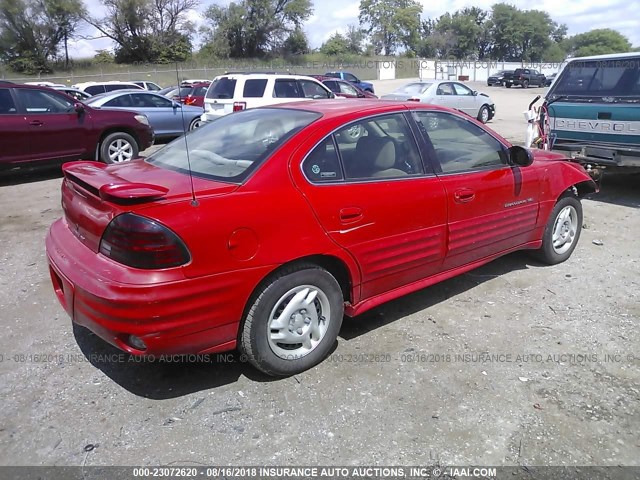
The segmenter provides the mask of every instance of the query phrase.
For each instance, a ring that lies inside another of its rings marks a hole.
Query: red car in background
[[[350,82],[332,77],[321,75],[311,75],[311,77],[317,79],[333,92],[334,92],[336,96],[347,98],[378,98],[375,94],[364,90]]]
[[[204,99],[208,88],[211,82],[197,82],[185,84],[181,84],[180,88],[177,93],[172,96],[173,100],[178,101],[186,105],[198,106],[204,108]]]
[[[305,101],[251,109],[220,117],[142,160],[111,166],[86,162],[69,163],[63,167],[62,201],[64,217],[52,225],[45,240],[54,292],[74,322],[90,329],[103,339],[133,355],[212,353],[239,348],[252,364],[267,374],[285,376],[304,371],[322,361],[335,345],[344,315],[354,316],[386,302],[470,270],[516,250],[532,250],[540,260],[552,265],[567,260],[575,249],[582,227],[581,197],[598,189],[583,167],[560,154],[514,146],[473,118],[452,109],[413,102],[363,100],[356,102]],[[362,133],[357,139],[348,133],[355,125]]]

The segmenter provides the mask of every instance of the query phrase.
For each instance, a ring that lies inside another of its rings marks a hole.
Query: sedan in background
[[[495,104],[488,95],[472,90],[462,83],[451,81],[433,81],[431,82],[413,82],[405,85],[390,94],[380,96],[385,100],[394,100],[413,101],[443,106],[456,109],[473,117],[485,124],[495,116]]]
[[[72,320],[123,351],[145,358],[165,354],[208,354],[240,348],[242,356],[266,374],[290,376],[317,365],[335,348],[344,315],[355,316],[386,302],[470,270],[516,250],[532,250],[543,263],[555,264],[568,260],[578,243],[582,225],[581,197],[598,189],[582,166],[555,152],[514,146],[489,129],[457,111],[429,104],[365,100],[332,102],[312,100],[250,109],[223,116],[140,160],[113,167],[81,161],[63,166],[62,217],[48,231],[46,246],[53,290]],[[356,143],[346,140],[343,134],[355,125],[365,132]]]
[[[504,85],[504,80],[505,74],[509,74],[509,75],[513,74],[513,70],[503,70],[498,72],[497,72],[489,76],[487,80],[487,86],[491,86],[495,85],[502,86]]]
[[[95,108],[102,108],[128,110],[146,115],[155,134],[156,140],[165,140],[177,137],[200,126],[201,122],[200,118],[203,112],[202,107],[183,105],[175,101],[153,92],[138,90],[121,90],[114,92],[98,95],[90,98],[84,102]]]
[[[91,97],[92,95],[88,93],[71,87],[63,86],[52,86],[53,89],[64,93],[74,98],[79,101],[84,101]]]
[[[377,96],[369,91],[364,90],[350,82],[332,77],[321,75],[309,75],[324,84],[328,88],[335,93],[336,97],[351,98],[378,98]]]

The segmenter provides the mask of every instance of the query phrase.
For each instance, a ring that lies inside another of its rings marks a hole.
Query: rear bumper
[[[78,241],[61,218],[51,226],[46,239],[46,248],[53,288],[60,302],[75,323],[84,326],[109,343],[131,354],[144,355],[214,353],[234,349],[243,309],[251,290],[251,282],[263,273],[252,270],[246,270],[192,279],[184,276],[181,267],[162,271],[144,271],[122,266],[91,250]],[[141,338],[148,347],[144,350],[135,349],[128,341],[130,334]],[[112,272],[119,269],[129,270],[128,284],[112,280],[123,276]]]
[[[607,167],[632,168],[640,168],[640,145],[636,148],[619,146],[612,144],[587,144],[576,141],[569,141],[558,139],[554,145],[554,150],[565,152],[573,158],[583,163],[590,163]]]

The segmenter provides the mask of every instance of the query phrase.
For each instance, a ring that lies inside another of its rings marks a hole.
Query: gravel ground
[[[153,364],[140,362],[120,353],[84,329],[74,329],[51,289],[43,242],[47,227],[61,215],[58,175],[54,172],[13,176],[0,182],[0,308],[3,331],[0,341],[0,465],[145,465],[174,464],[261,465],[265,464],[376,465],[442,464],[509,465],[640,465],[640,385],[639,284],[640,184],[638,176],[605,176],[602,193],[584,202],[586,228],[571,260],[553,267],[539,265],[524,253],[512,254],[464,275],[413,294],[345,322],[332,357],[307,373],[279,381],[264,377],[233,356],[210,357],[209,361]],[[521,141],[526,127],[522,114],[532,97],[544,90],[491,88],[478,84],[473,87],[490,94],[497,104],[497,117],[489,125],[511,141]],[[407,80],[378,83],[378,93],[384,93]]]

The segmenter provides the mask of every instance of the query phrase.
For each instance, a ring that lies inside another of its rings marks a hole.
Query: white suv
[[[286,74],[260,73],[228,73],[215,78],[209,87],[204,100],[204,112],[201,118],[203,122],[208,122],[227,114],[245,109],[294,101],[300,101],[312,99],[333,99],[337,98],[334,93],[315,79],[305,76]]]

